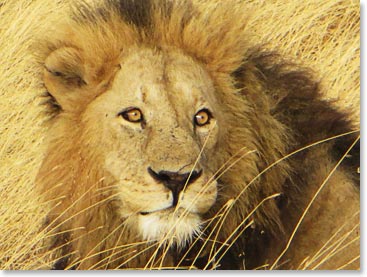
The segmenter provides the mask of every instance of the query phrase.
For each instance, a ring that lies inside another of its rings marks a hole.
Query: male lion
[[[346,116],[320,97],[318,84],[308,71],[283,61],[279,56],[248,44],[246,36],[246,12],[241,9],[239,1],[208,4],[205,10],[188,1],[109,0],[95,8],[84,4],[76,8],[72,17],[49,34],[39,57],[44,69],[44,80],[53,114],[48,135],[48,148],[37,178],[37,184],[51,207],[46,223],[51,239],[48,243],[57,269],[156,268],[174,268],[233,269],[276,268],[291,269],[313,264],[319,268],[359,268],[359,228],[358,147],[352,147],[359,141]]]

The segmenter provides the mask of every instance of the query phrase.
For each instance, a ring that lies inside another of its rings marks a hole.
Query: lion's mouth
[[[169,207],[164,208],[151,211],[146,211],[140,212],[140,215],[147,216],[145,215],[149,215],[155,213],[170,211],[170,212],[174,211],[174,207],[173,206],[169,206]]]
[[[179,216],[185,211],[189,213],[191,213],[190,211],[185,209],[185,208],[174,206],[170,206],[168,207],[159,209],[150,211],[144,211],[139,213],[140,215],[145,216],[156,214],[165,215],[173,214],[177,216]]]

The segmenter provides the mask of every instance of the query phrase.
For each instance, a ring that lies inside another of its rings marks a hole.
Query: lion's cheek
[[[104,163],[104,170],[109,173],[118,181],[122,179],[130,179],[134,176],[138,176],[139,173],[137,169],[140,168],[140,161],[136,160],[135,161],[128,157],[131,155],[136,155],[125,151],[114,151],[105,154]]]
[[[190,188],[186,191],[182,200],[181,207],[187,209],[192,213],[203,214],[209,211],[211,207],[215,204],[217,197],[217,186],[216,182],[204,187],[200,186]]]

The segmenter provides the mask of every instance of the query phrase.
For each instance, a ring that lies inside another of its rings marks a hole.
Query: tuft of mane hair
[[[359,166],[359,144],[357,135],[346,115],[335,108],[332,102],[321,99],[319,83],[312,71],[284,59],[276,53],[265,51],[258,45],[249,45],[247,38],[247,14],[237,1],[224,1],[202,7],[190,1],[152,0],[107,0],[98,5],[80,4],[74,6],[71,16],[45,36],[43,44],[37,45],[37,58],[49,80],[62,80],[46,93],[49,112],[53,114],[49,136],[49,148],[37,178],[38,189],[53,206],[45,223],[53,235],[45,243],[55,261],[54,269],[145,268],[153,252],[149,250],[135,256],[144,248],[134,240],[137,235],[127,229],[121,234],[115,234],[114,230],[124,223],[107,200],[116,201],[109,193],[92,195],[85,201],[78,202],[78,196],[89,195],[93,183],[100,192],[104,187],[104,176],[100,176],[100,157],[91,155],[87,161],[81,140],[88,136],[88,129],[81,136],[75,125],[80,127],[78,119],[88,105],[109,88],[119,67],[119,59],[131,49],[142,47],[156,50],[174,49],[190,57],[207,71],[214,84],[216,97],[222,104],[228,120],[226,143],[219,152],[227,156],[215,158],[218,164],[236,155],[245,144],[256,150],[256,160],[242,159],[218,179],[219,192],[215,205],[205,214],[205,219],[213,219],[224,206],[232,205],[224,221],[218,223],[221,229],[216,238],[211,236],[210,225],[201,240],[194,240],[184,249],[171,248],[158,250],[167,255],[168,265],[174,267],[186,266],[208,269],[212,263],[217,269],[296,268],[323,245],[359,207],[359,176],[356,170]],[[359,241],[357,239],[326,265],[331,269],[334,264],[346,263],[359,253]],[[303,219],[303,226],[294,238],[292,233],[325,179],[329,182],[310,210],[310,216]],[[337,172],[330,178],[329,173],[340,160]],[[359,268],[359,259],[351,263],[352,268]],[[242,194],[243,187],[249,183],[253,184]],[[294,247],[288,248],[287,243],[294,239]],[[69,88],[77,88],[77,93],[70,93]],[[123,254],[114,257],[117,248]],[[68,120],[68,124],[57,124],[63,120]],[[128,245],[124,253],[122,245]],[[164,260],[157,263],[165,265]]]

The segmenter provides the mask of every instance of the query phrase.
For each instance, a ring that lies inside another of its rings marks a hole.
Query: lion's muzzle
[[[157,173],[150,167],[148,167],[148,173],[157,181],[161,183],[172,192],[173,197],[173,201],[172,206],[175,207],[178,202],[180,192],[188,186],[197,180],[202,174],[202,170],[198,171],[194,170],[186,173],[182,173],[167,171],[162,170]]]

